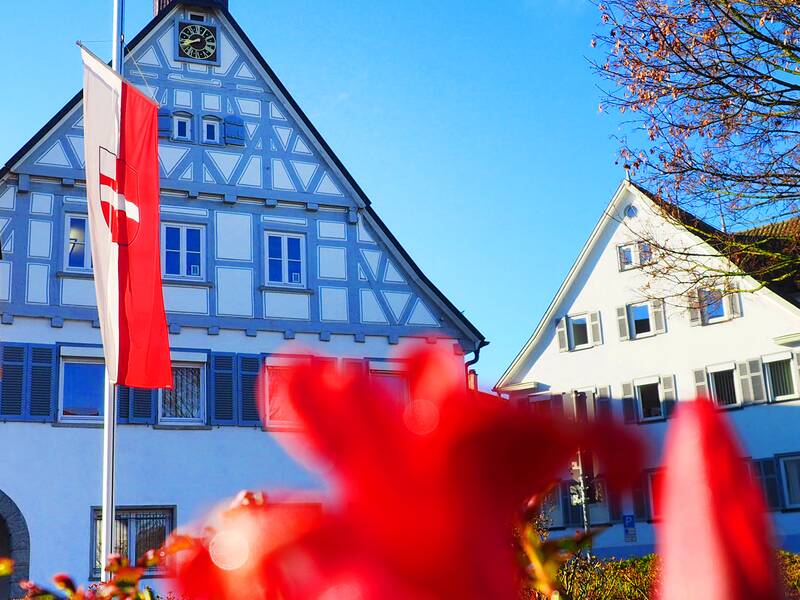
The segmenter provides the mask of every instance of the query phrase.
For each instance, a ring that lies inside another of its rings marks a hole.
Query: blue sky
[[[586,62],[599,14],[589,0],[506,0],[474,2],[408,0],[404,2],[230,0],[230,10],[373,202],[374,207],[426,273],[490,340],[478,366],[482,386],[491,386],[529,337],[624,173],[615,164],[617,119],[598,113],[598,81]],[[0,164],[4,162],[81,87],[81,62],[74,41],[80,39],[104,58],[110,57],[112,0],[62,1],[16,3],[14,11],[5,11],[0,47],[6,68],[0,71],[0,108],[6,116],[0,138]],[[131,38],[152,16],[152,0],[126,0],[126,32]]]

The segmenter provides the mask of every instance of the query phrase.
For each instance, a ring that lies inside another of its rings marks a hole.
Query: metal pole
[[[578,451],[578,466],[579,480],[580,496],[584,528],[584,532],[588,533],[590,529],[590,518],[587,503],[587,487],[585,481],[584,472],[582,462],[582,457],[580,449]],[[591,559],[591,550],[590,547],[587,551],[587,557]]]
[[[104,569],[107,558],[114,551],[115,545],[114,534],[115,512],[115,448],[117,405],[116,385],[112,383],[107,369],[104,393],[103,475],[102,484],[101,547],[100,556],[101,581],[108,581],[110,575]],[[113,0],[112,69],[122,75],[124,55],[124,31],[123,26],[124,0]]]
[[[103,463],[101,531],[102,531],[100,554],[101,581],[108,581],[109,575],[104,569],[108,555],[114,552],[115,493],[115,445],[117,404],[116,391],[116,385],[111,383],[107,371],[104,396]]]

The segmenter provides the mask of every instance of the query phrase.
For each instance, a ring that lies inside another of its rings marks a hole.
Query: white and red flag
[[[110,381],[116,384],[144,388],[172,388],[172,377],[167,327],[161,284],[157,105],[88,51],[82,49],[84,68],[84,93],[83,97],[85,161],[89,222],[94,276],[105,359]]]

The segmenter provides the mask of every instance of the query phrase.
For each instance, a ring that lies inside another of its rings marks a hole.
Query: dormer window
[[[191,141],[192,129],[192,120],[190,115],[186,114],[175,114],[173,117],[173,134],[172,136],[174,140],[187,141]]]
[[[201,13],[193,12],[189,12],[188,15],[188,20],[201,22],[205,22],[206,19],[205,14]]]
[[[219,120],[212,117],[204,117],[202,123],[202,143],[217,144],[221,143],[220,124]]]

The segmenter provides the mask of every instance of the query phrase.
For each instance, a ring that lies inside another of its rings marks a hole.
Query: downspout
[[[473,352],[474,357],[470,360],[465,363],[465,377],[467,385],[469,389],[470,374],[471,370],[470,367],[474,365],[479,361],[481,348],[489,344],[484,340],[478,340],[475,345],[475,349]]]

